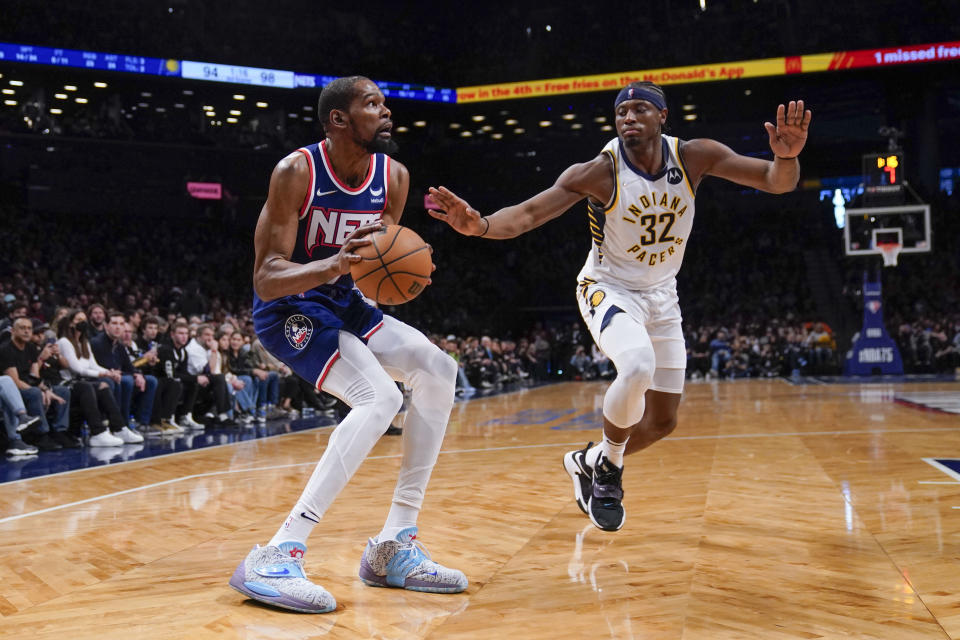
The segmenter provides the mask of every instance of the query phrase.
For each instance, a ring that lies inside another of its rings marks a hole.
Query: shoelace
[[[400,543],[399,550],[410,550],[419,555],[424,557],[428,560],[432,560],[431,556],[424,546],[419,540],[414,539],[407,542]]]

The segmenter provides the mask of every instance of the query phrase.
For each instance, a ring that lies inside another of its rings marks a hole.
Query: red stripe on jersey
[[[300,209],[299,215],[299,219],[302,219],[306,214],[308,207],[312,201],[313,197],[313,191],[315,184],[315,170],[312,155],[310,152],[302,148],[297,150],[302,153],[306,158],[310,174],[310,178],[308,190],[304,201]]]

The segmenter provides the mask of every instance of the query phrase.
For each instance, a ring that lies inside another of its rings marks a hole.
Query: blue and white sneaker
[[[238,566],[229,582],[230,586],[247,597],[272,606],[307,613],[327,613],[335,610],[337,605],[333,596],[320,586],[313,583],[306,577],[302,564],[302,557],[306,550],[305,544],[284,541],[278,546],[256,546]]]
[[[445,567],[432,561],[421,544],[416,539],[417,527],[410,527],[401,531],[394,540],[377,541],[373,539],[369,539],[361,561],[359,576],[364,583],[371,586],[392,587],[431,593],[456,593],[464,591],[469,584],[463,572]]]

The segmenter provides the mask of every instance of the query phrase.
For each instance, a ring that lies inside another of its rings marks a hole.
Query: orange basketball
[[[413,231],[400,225],[385,225],[383,229],[365,236],[372,240],[372,244],[359,248],[355,253],[363,259],[351,265],[351,274],[357,286],[364,295],[384,305],[396,305],[408,302],[421,293],[429,281],[433,266],[429,246]]]

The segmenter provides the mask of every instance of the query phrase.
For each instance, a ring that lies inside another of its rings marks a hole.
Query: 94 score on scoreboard
[[[257,68],[190,61],[183,61],[181,74],[183,78],[229,83],[244,84],[272,87],[289,88],[294,88],[294,73],[290,71]]]

